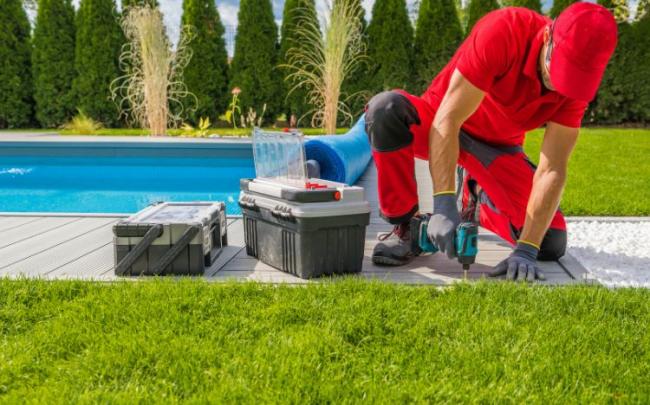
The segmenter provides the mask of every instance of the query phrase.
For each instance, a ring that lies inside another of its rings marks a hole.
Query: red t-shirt
[[[538,72],[539,56],[543,43],[543,31],[552,20],[528,9],[516,7],[508,7],[489,13],[478,21],[468,37],[459,48],[451,60],[435,78],[422,97],[437,110],[449,84],[452,73],[456,69],[475,86],[484,91],[486,95],[476,112],[465,121],[463,129],[478,138],[494,144],[518,145],[523,143],[525,132],[536,128],[550,121],[571,127],[579,127],[588,103],[570,99],[544,87]]]

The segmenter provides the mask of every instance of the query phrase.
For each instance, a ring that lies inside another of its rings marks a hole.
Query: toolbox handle
[[[200,227],[196,225],[191,225],[193,226],[188,227],[179,239],[159,260],[152,268],[151,271],[154,275],[158,275],[162,273],[180,253],[191,241],[200,231]]]
[[[253,198],[249,196],[243,196],[239,199],[238,203],[241,208],[245,208],[253,210],[257,210],[258,208],[254,198]]]
[[[294,216],[293,215],[290,207],[280,205],[276,205],[273,209],[270,210],[272,216],[285,219],[288,220],[294,220]]]
[[[117,265],[114,272],[118,275],[125,275],[136,260],[148,249],[155,239],[156,239],[163,233],[163,226],[160,224],[153,224],[144,235],[142,239]]]

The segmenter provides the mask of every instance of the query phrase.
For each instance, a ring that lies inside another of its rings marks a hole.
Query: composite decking
[[[103,216],[11,214],[1,214],[0,219],[0,277],[36,277],[48,279],[91,279],[108,281],[122,279],[114,275],[112,235],[112,225],[120,220],[121,216]],[[357,277],[401,283],[446,285],[463,279],[463,273],[459,264],[439,254],[417,257],[407,266],[390,268],[375,266],[369,259],[379,233],[390,231],[391,227],[378,217],[376,186],[376,169],[372,164],[358,183],[366,189],[366,195],[372,207],[371,222],[367,229],[363,270]],[[245,254],[242,222],[240,218],[233,217],[228,219],[228,232],[229,246],[225,247],[215,263],[206,272],[205,278],[213,281],[232,280],[252,280],[275,283],[304,283],[309,282],[277,270]],[[468,275],[469,279],[482,279],[492,267],[509,254],[511,248],[494,234],[481,230],[479,237],[479,254]],[[570,284],[588,282],[586,270],[568,255],[559,262],[540,263],[547,275],[546,284]],[[425,162],[415,161],[421,208],[424,212],[430,212],[432,205],[432,189]]]

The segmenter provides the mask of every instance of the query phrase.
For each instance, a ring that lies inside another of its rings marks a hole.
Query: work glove
[[[527,281],[532,282],[536,279],[545,280],[545,276],[541,269],[537,266],[537,256],[539,252],[538,248],[527,243],[518,242],[515,249],[510,256],[498,264],[488,276],[494,277],[506,274],[506,280]]]
[[[455,242],[456,230],[461,220],[456,204],[456,198],[454,194],[444,194],[434,196],[434,210],[427,227],[427,234],[432,243],[442,252],[446,254],[449,259],[456,257],[456,246]]]

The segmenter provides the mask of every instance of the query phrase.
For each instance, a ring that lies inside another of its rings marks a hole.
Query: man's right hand
[[[434,210],[427,227],[427,233],[429,238],[433,243],[441,252],[446,253],[449,259],[456,257],[456,249],[455,242],[456,230],[461,221],[457,207],[455,194],[451,193],[447,194],[434,195]]]

